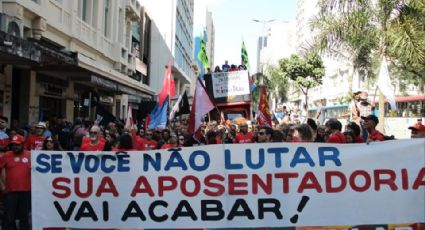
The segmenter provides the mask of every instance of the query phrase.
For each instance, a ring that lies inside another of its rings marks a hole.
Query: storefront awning
[[[75,52],[66,52],[44,45],[42,41],[40,41],[33,39],[25,39],[18,37],[14,36],[3,31],[0,31],[0,53],[0,64],[11,64],[32,65],[37,66],[68,65],[72,65],[76,66],[78,62],[77,60],[77,56]]]
[[[90,82],[97,85],[102,87],[105,88],[115,91],[117,91],[118,87],[118,84],[110,80],[105,79],[94,75],[91,75],[90,78]]]

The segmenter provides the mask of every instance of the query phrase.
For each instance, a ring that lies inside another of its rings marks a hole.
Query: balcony
[[[126,11],[127,17],[129,17],[132,21],[136,21],[136,20],[140,19],[141,9],[141,5],[139,1],[137,0],[126,0]]]

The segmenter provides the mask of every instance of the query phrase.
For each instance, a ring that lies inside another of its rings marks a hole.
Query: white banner
[[[221,228],[307,226],[332,226],[417,223],[425,223],[425,139],[417,139],[364,144],[333,145],[329,144],[297,144],[287,143],[214,145],[184,148],[179,151],[171,150],[158,150],[115,154],[110,152],[51,152],[35,151],[32,155],[32,204],[33,230],[50,227],[95,228]]]
[[[247,71],[235,71],[233,72],[218,72],[212,74],[212,82],[213,86],[214,98],[219,98],[223,97],[243,95],[250,94],[250,89],[248,73]]]

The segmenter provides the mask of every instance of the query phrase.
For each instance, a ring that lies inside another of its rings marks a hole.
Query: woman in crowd
[[[43,145],[43,150],[52,151],[61,151],[63,150],[60,146],[58,142],[59,141],[55,141],[51,136],[49,137],[48,137],[44,140]]]
[[[112,151],[119,152],[121,152],[134,151],[133,142],[133,138],[130,134],[126,133],[123,133],[123,134],[119,136],[118,141],[118,147],[112,149]]]
[[[313,142],[314,139],[313,132],[310,126],[306,124],[302,124],[295,126],[294,131],[292,135],[292,142]]]

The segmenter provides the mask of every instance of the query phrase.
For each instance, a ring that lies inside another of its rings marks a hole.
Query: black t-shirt
[[[62,148],[67,149],[68,149],[69,145],[71,131],[71,124],[67,123],[62,123],[64,124],[59,124],[57,125],[55,131],[54,129],[54,134],[58,135],[58,140]]]

